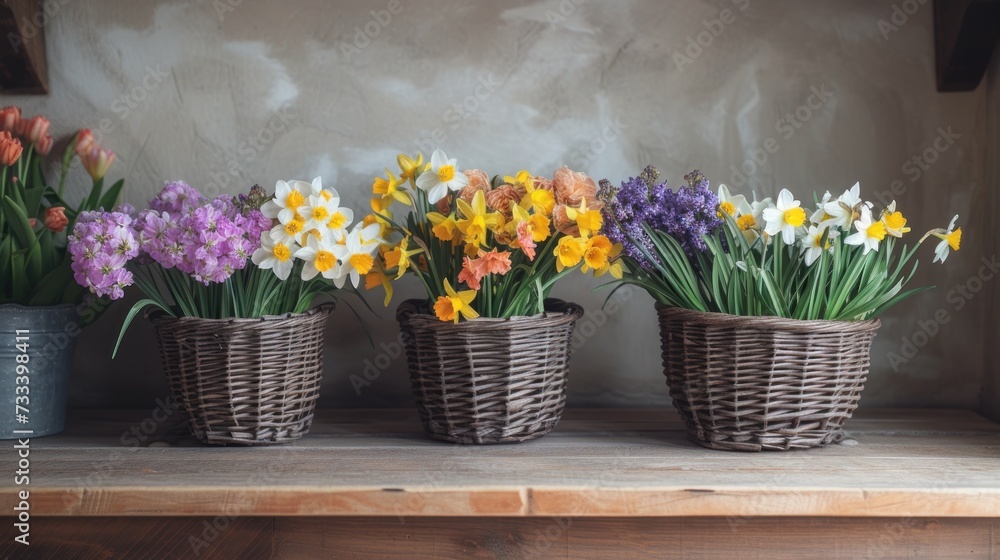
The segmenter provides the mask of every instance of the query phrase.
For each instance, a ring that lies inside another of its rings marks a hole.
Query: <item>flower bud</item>
[[[94,145],[89,152],[81,155],[81,160],[85,169],[95,182],[104,177],[108,169],[115,159],[115,155],[113,151],[103,149],[98,146]]]
[[[23,149],[21,142],[16,138],[12,137],[10,132],[5,130],[0,132],[0,166],[8,167],[14,165],[21,156]]]
[[[0,109],[0,130],[12,133],[17,133],[21,117],[21,109],[15,106],[7,106]]]
[[[58,206],[46,209],[44,216],[44,223],[47,229],[55,234],[63,231],[67,227],[69,220],[65,215],[65,207]]]

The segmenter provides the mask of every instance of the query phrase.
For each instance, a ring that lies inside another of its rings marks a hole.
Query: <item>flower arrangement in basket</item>
[[[384,229],[380,260],[366,277],[367,287],[385,286],[388,306],[392,281],[411,274],[423,283],[428,299],[403,302],[396,313],[404,333],[412,385],[425,428],[433,437],[460,443],[487,443],[523,441],[545,435],[558,421],[565,403],[565,386],[573,327],[583,310],[578,306],[547,298],[556,282],[575,270],[621,276],[621,265],[612,262],[621,248],[599,233],[602,223],[596,183],[584,174],[561,167],[550,180],[522,170],[511,176],[490,177],[479,169],[459,170],[456,161],[437,149],[425,165],[421,154],[415,159],[400,154],[398,176],[389,170],[374,180],[372,206]],[[393,205],[406,208],[404,216],[393,215]]]
[[[913,258],[919,246],[930,237],[938,239],[934,261],[944,262],[950,251],[959,249],[962,232],[955,217],[947,228],[932,229],[910,247],[902,241],[910,229],[894,201],[880,210],[862,198],[857,184],[836,198],[828,192],[809,210],[786,189],[773,199],[747,201],[743,195],[732,195],[724,185],[712,193],[707,180],[697,171],[687,176],[688,184],[674,191],[658,180],[658,171],[649,167],[617,188],[602,180],[600,193],[608,238],[623,244],[622,257],[630,271],[623,281],[643,288],[656,299],[660,321],[664,367],[673,402],[685,421],[691,438],[709,448],[732,450],[779,450],[814,447],[837,441],[857,405],[869,369],[871,345],[882,311],[929,287],[907,288],[918,263]]]
[[[73,231],[70,244],[76,281],[98,294],[121,298],[125,287],[136,283],[145,296],[128,313],[114,351],[129,325],[139,311],[151,306],[161,354],[174,395],[186,412],[194,434],[203,442],[215,444],[255,444],[280,443],[300,438],[311,425],[322,372],[323,336],[330,305],[312,306],[319,296],[336,298],[349,279],[356,288],[380,244],[378,223],[352,225],[353,211],[340,206],[337,191],[324,188],[319,177],[313,181],[279,181],[272,197],[255,185],[246,196],[221,195],[210,201],[184,182],[169,182],[144,211],[93,212],[82,215]]]
[[[32,363],[18,364],[17,379],[27,379],[29,373],[41,380],[31,385],[30,396],[27,385],[15,384],[14,375],[0,381],[0,390],[10,395],[11,409],[16,404],[20,412],[28,410],[32,402],[47,403],[41,410],[34,406],[28,424],[16,423],[13,413],[0,419],[0,438],[14,438],[14,430],[30,430],[36,436],[58,433],[64,428],[67,388],[78,327],[96,318],[100,307],[93,301],[84,303],[85,291],[74,283],[67,246],[67,230],[73,227],[81,213],[98,208],[116,206],[123,184],[121,179],[105,190],[104,177],[115,158],[114,153],[99,146],[89,130],[76,132],[62,155],[58,183],[49,183],[43,172],[43,161],[53,148],[54,140],[49,131],[52,124],[43,116],[23,117],[18,107],[0,108],[0,326],[12,335],[8,340],[15,341],[14,332],[21,331],[34,335],[34,344],[29,344],[30,336],[18,337],[18,350]],[[74,159],[79,159],[91,179],[89,190],[78,203],[72,203],[66,189],[70,169]],[[66,343],[43,343],[47,333],[58,333]],[[0,353],[5,349],[2,341]]]

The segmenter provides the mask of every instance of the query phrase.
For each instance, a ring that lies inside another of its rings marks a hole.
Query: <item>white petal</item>
[[[786,210],[794,206],[795,201],[793,196],[791,192],[787,189],[782,189],[779,194],[777,204],[778,209],[782,210]]]
[[[447,196],[448,192],[448,186],[444,183],[438,182],[428,193],[428,199],[429,203],[434,204],[443,199]]]
[[[302,270],[301,277],[302,280],[307,281],[311,280],[320,273],[319,272],[312,262],[307,262]]]
[[[850,245],[861,245],[865,243],[867,239],[867,234],[863,231],[859,231],[845,238],[844,243]]]
[[[453,179],[447,183],[449,190],[456,191],[460,190],[469,184],[469,180],[467,176],[463,173],[456,173]]]
[[[953,231],[958,220],[960,216],[956,214],[951,221],[947,229],[949,233]]]
[[[275,275],[282,281],[286,280],[289,276],[293,268],[293,262],[290,260],[286,261],[277,263],[273,268]]]
[[[449,160],[444,152],[440,149],[436,149],[432,154],[431,159],[431,167],[434,172],[438,171],[442,167],[449,164]]]
[[[787,224],[786,226],[782,228],[782,238],[783,242],[787,245],[794,245],[795,241],[796,228]]]
[[[440,183],[440,180],[436,173],[432,172],[426,172],[419,175],[416,180],[416,186],[420,189],[427,191],[431,190]]]

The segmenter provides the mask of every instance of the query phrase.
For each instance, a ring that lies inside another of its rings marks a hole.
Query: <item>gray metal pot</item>
[[[2,304],[0,308],[0,440],[51,435],[64,430],[68,385],[76,338],[80,330],[77,309],[71,304],[40,307],[33,307],[16,304]],[[27,367],[28,402],[17,402],[16,397],[25,395],[24,388],[18,393],[18,385],[25,385],[23,375],[16,370],[19,363]],[[27,417],[25,422],[18,420],[19,412]],[[18,403],[29,410],[16,410]]]

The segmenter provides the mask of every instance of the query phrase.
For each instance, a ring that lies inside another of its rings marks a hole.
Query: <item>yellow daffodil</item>
[[[438,212],[431,212],[426,215],[428,219],[432,224],[432,234],[438,239],[442,241],[456,241],[458,238],[456,234],[459,230],[458,225],[453,215],[446,216]]]
[[[418,153],[415,160],[404,154],[397,155],[397,162],[401,170],[400,179],[410,181],[411,187],[415,187],[416,176],[423,171],[425,166],[422,153]]]
[[[513,179],[527,191],[521,202],[521,206],[525,208],[532,208],[537,212],[550,217],[555,206],[556,201],[553,193],[545,189],[536,187],[533,179],[527,171],[522,171]],[[509,176],[504,179],[511,179]],[[524,179],[524,181],[519,181],[519,179]]]
[[[380,269],[374,269],[365,275],[365,286],[366,290],[371,290],[377,286],[381,285],[385,291],[384,306],[388,307],[393,294],[393,289],[390,278],[386,275],[384,271]]]
[[[622,250],[622,244],[613,244],[606,236],[598,235],[587,240],[584,247],[581,270],[584,274],[593,268],[595,277],[599,277],[608,272],[618,279],[622,278],[622,267],[619,261],[612,262]]]
[[[454,290],[446,278],[443,285],[447,296],[440,296],[434,304],[435,315],[442,321],[451,321],[458,324],[460,316],[470,320],[480,316],[471,306],[471,302],[475,299],[476,291],[472,290],[457,292]]]
[[[398,245],[385,252],[383,256],[387,269],[398,268],[396,278],[397,279],[401,278],[408,269],[411,263],[410,258],[421,253],[423,249],[417,248],[418,249],[406,250],[409,245],[410,238],[406,237]]]
[[[566,268],[570,268],[575,266],[580,263],[584,255],[585,249],[585,239],[568,236],[561,237],[554,251],[554,255],[557,257],[556,262],[557,271],[561,272]]]
[[[376,177],[373,184],[373,194],[382,198],[384,207],[388,207],[394,200],[407,205],[412,205],[412,200],[409,193],[405,190],[400,188],[402,183],[401,179],[394,176],[390,170],[386,168],[387,179],[380,177]]]
[[[582,236],[586,237],[600,230],[603,224],[603,219],[599,210],[595,209],[588,209],[586,199],[582,200],[579,209],[566,206],[566,214],[570,219],[575,220]]]
[[[496,227],[498,220],[497,214],[488,210],[483,192],[476,191],[471,205],[461,198],[457,199],[458,208],[463,218],[457,221],[457,226],[464,236],[466,244],[476,247],[486,245],[487,233]]]
[[[512,215],[511,221],[506,224],[506,230],[511,237],[517,238],[517,228],[521,222],[527,222],[527,230],[530,232],[533,242],[538,243],[545,241],[551,235],[551,221],[547,216],[537,213],[532,214],[525,209],[516,204],[511,203]]]
[[[907,220],[901,213],[895,210],[895,201],[892,201],[883,212],[881,220],[885,227],[886,231],[890,236],[900,238],[904,234],[910,232],[912,228],[906,227]]]
[[[961,242],[962,230],[959,226],[956,230],[955,225],[959,217],[957,214],[950,223],[947,229],[939,229],[930,233],[941,240],[935,250],[935,258],[933,262],[945,262],[951,250],[959,251]]]

